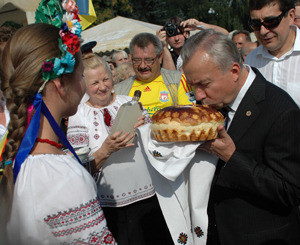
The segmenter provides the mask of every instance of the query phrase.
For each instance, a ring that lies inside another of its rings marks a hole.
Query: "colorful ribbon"
[[[82,164],[79,158],[70,144],[62,130],[56,122],[47,107],[43,101],[40,93],[38,93],[32,98],[32,102],[35,109],[35,113],[27,129],[16,156],[14,166],[14,176],[16,181],[17,177],[20,170],[21,166],[29,154],[32,148],[35,143],[39,130],[41,113],[42,112],[47,119],[50,124],[52,128],[63,144],[63,145],[69,149],[76,158],[80,164]]]

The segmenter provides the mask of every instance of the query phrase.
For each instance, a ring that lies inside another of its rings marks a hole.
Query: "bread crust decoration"
[[[217,130],[218,126],[224,124],[224,118],[222,114],[218,111],[210,106],[202,105],[193,105],[189,106],[172,106],[164,108],[154,113],[152,117],[152,123],[150,128],[154,137],[157,141],[168,142],[193,141],[204,141],[211,140],[217,138]]]

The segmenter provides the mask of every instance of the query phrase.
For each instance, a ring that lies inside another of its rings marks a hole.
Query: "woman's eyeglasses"
[[[283,12],[278,16],[276,17],[272,17],[268,18],[261,22],[260,20],[256,19],[250,19],[249,22],[250,27],[255,31],[260,31],[260,29],[262,25],[267,29],[273,29],[277,27],[281,22],[281,21],[286,13],[286,12],[287,11]]]
[[[135,65],[137,66],[141,64],[143,59],[145,64],[151,66],[149,65],[153,65],[155,61],[159,56],[154,57],[156,58],[143,58],[145,59],[137,58],[132,58],[132,62],[134,66]]]

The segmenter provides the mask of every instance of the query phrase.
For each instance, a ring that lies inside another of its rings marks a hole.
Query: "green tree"
[[[145,1],[137,0],[93,0],[94,6],[98,17],[94,25],[101,23],[118,15],[156,24],[163,25],[167,19],[174,16],[178,16],[184,19],[195,18],[201,21],[221,26],[230,31],[237,29],[243,29],[250,30],[248,24],[249,13],[248,0],[143,0]]]
[[[131,16],[127,16],[138,20],[145,21],[150,23],[162,25],[168,17],[168,9],[165,1],[161,0],[143,0],[145,1],[137,0],[130,0],[131,5],[133,9]]]
[[[129,0],[93,0],[93,3],[97,17],[97,20],[94,22],[92,26],[93,26],[106,21],[113,18],[118,15],[124,16],[128,16],[131,15],[132,9],[131,4],[130,6]]]

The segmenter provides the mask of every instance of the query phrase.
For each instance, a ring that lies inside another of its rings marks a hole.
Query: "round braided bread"
[[[224,124],[224,117],[220,112],[213,108],[208,106],[203,105],[194,105],[190,106],[172,106],[164,108],[154,113],[152,117],[152,123],[150,127],[154,138],[158,141],[168,142],[189,141],[203,141],[215,139],[217,136],[217,130],[218,126]]]

